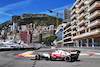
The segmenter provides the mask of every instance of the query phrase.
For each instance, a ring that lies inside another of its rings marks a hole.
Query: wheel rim
[[[37,54],[36,57],[37,61],[39,58],[39,56]]]
[[[71,60],[71,58],[70,57],[66,57],[65,60],[65,61],[70,62]]]

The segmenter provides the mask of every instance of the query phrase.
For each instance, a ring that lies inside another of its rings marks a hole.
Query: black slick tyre
[[[70,56],[66,56],[68,57],[65,57],[65,61],[70,62],[71,62],[75,60],[70,57]]]
[[[40,55],[38,53],[35,57],[36,60],[40,60]]]

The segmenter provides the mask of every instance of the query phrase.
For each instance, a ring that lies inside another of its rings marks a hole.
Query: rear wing
[[[81,51],[79,50],[73,50],[69,53],[74,54],[80,54]]]

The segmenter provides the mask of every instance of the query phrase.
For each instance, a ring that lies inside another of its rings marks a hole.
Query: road
[[[39,60],[35,61],[37,60],[30,60],[30,58],[26,57],[16,57],[16,55],[20,54],[27,51],[24,50],[22,51],[4,51],[0,52],[0,67],[100,67],[100,56],[80,56],[78,61],[72,62],[59,61],[57,60],[58,61],[53,61]],[[41,50],[37,50],[36,53],[41,52],[46,52],[51,50],[47,49],[39,49]]]

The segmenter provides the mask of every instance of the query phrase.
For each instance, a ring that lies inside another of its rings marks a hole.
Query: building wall
[[[71,13],[72,17],[71,18],[72,22],[71,23],[73,28],[72,31],[73,35],[72,35],[73,37],[72,38],[75,42],[75,46],[80,47],[96,47],[100,46],[99,42],[100,36],[100,32],[99,34],[100,30],[100,21],[99,23],[100,17],[99,19],[100,15],[100,1],[98,0],[76,0],[72,7],[71,6],[72,11]]]
[[[32,37],[29,31],[20,31],[20,39],[24,42],[30,43],[32,39],[30,38]]]
[[[71,22],[66,22],[66,26],[63,27],[63,38],[64,46],[74,46],[74,43],[72,39],[71,29],[72,27],[71,26]],[[65,22],[64,21],[64,23],[65,23]]]
[[[69,22],[71,17],[71,13],[70,15],[71,12],[72,11],[66,8],[64,10],[64,20],[68,20],[65,22]]]

